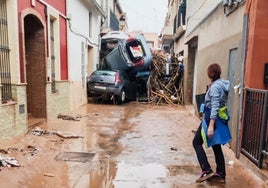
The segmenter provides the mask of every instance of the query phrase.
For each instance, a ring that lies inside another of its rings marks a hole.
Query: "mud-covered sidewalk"
[[[236,159],[232,151],[228,146],[224,146],[224,152],[226,161],[227,177],[225,184],[212,184],[208,182],[198,184],[194,182],[199,176],[200,170],[195,153],[192,146],[192,139],[200,121],[194,114],[193,106],[179,106],[175,107],[169,106],[155,106],[133,102],[120,105],[88,104],[69,114],[60,116],[57,120],[30,130],[24,135],[6,142],[0,142],[0,155],[3,159],[7,159],[1,167],[0,176],[0,187],[17,188],[51,187],[60,188],[64,187],[91,188],[158,188],[193,187],[264,187],[264,182],[250,169]],[[207,149],[209,160],[215,170],[214,158],[211,149]]]

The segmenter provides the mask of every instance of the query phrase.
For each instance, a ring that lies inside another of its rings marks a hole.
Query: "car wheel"
[[[115,96],[114,104],[121,104],[125,102],[126,98],[126,94],[124,89],[120,92],[122,93],[118,96]]]

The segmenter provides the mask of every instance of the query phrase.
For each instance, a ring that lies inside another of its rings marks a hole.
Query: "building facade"
[[[175,33],[173,35],[173,41],[174,45],[169,45],[174,55],[178,56],[182,55],[185,68],[184,87],[185,104],[193,104],[198,107],[197,96],[206,93],[206,85],[210,82],[206,75],[206,70],[209,64],[214,63],[219,63],[222,68],[222,78],[230,80],[231,85],[227,105],[231,116],[231,119],[229,123],[232,134],[231,148],[235,153],[238,158],[242,152],[244,154],[260,167],[264,158],[268,157],[267,138],[267,129],[268,123],[267,119],[268,87],[268,60],[266,43],[268,39],[266,34],[268,29],[267,13],[268,2],[264,0],[232,0],[224,1],[220,0],[208,1],[193,1],[187,0],[186,5],[185,23],[180,19],[185,26],[182,29],[174,24]],[[175,2],[168,4],[177,8],[178,14],[182,15],[180,10],[181,8],[179,0],[178,7]],[[171,12],[167,15],[174,15],[174,9],[170,7]],[[180,16],[174,16],[173,21]]]
[[[66,30],[67,26],[66,15],[66,0],[56,1],[58,2],[50,1],[33,0],[31,1],[18,1],[19,48],[20,50],[20,83],[26,83],[27,109],[26,111],[29,118],[41,118],[47,120],[55,119],[59,113],[70,109],[69,103],[68,70],[67,47],[67,35]]]
[[[28,128],[33,120],[44,121],[56,118],[58,113],[70,110],[69,95],[67,52],[66,13],[66,4],[65,0],[57,1],[49,1],[35,0],[27,1],[5,0],[1,2],[1,19],[6,20],[2,23],[4,29],[1,32],[1,42],[4,41],[1,45],[1,101],[0,112],[1,110],[1,138],[5,139],[21,133]]]
[[[27,107],[26,88],[26,84],[20,82],[20,60],[19,47],[17,44],[19,43],[18,26],[19,25],[10,23],[17,23],[18,21],[17,11],[6,11],[16,9],[18,5],[16,0],[5,0],[0,2],[0,17],[2,21],[0,23],[0,62],[0,87],[1,91],[0,96],[1,101],[0,108],[0,115],[1,140],[3,140],[17,135],[21,133],[26,129],[27,125]]]
[[[221,0],[218,1],[206,1],[198,3],[187,4],[187,19],[188,21],[185,36],[185,44],[186,44],[184,52],[185,60],[185,67],[187,71],[185,75],[185,99],[186,103],[192,103],[196,105],[197,103],[195,96],[206,91],[206,86],[210,81],[206,75],[206,71],[209,64],[214,63],[219,63],[222,68],[222,78],[230,80],[231,85],[228,100],[228,108],[232,118],[230,121],[230,125],[233,138],[230,146],[235,150],[239,142],[237,132],[239,130],[240,118],[239,109],[241,109],[240,101],[242,96],[238,93],[234,93],[234,87],[242,84],[243,80],[242,79],[243,72],[241,68],[243,63],[243,21],[244,3],[237,4],[235,9],[227,15],[225,12],[225,8],[223,5]]]
[[[105,0],[101,0],[101,5],[105,13],[106,17],[102,19],[101,24],[101,29],[100,33],[102,37],[104,35],[111,31],[124,31],[124,32],[128,30],[127,23],[127,17],[125,13],[123,11],[119,2],[119,0],[113,0],[109,1]]]
[[[165,53],[168,53],[173,54],[174,52],[174,38],[173,40],[174,31],[176,27],[174,26],[176,23],[176,17],[179,4],[179,1],[177,0],[168,0],[168,11],[164,22],[164,26],[163,26],[160,34],[162,47],[164,49]]]
[[[268,21],[266,18],[268,14],[267,7],[268,9],[268,2],[264,0],[259,0],[255,1],[251,0],[247,0],[245,10],[245,16],[248,29],[247,32],[247,51],[245,61],[246,61],[245,66],[245,87],[252,88],[268,90],[268,56],[267,52],[268,46],[267,48],[268,36],[267,37],[268,29]]]
[[[86,81],[86,77],[93,72],[96,68],[99,61],[100,21],[104,18],[106,14],[103,10],[99,1],[91,0],[85,0],[79,1],[67,0],[67,6],[68,26],[67,30],[68,46],[68,65],[69,69],[68,72],[70,87],[70,109],[73,110],[87,103]]]
[[[168,8],[173,12],[171,20],[174,20],[173,25],[173,32],[172,39],[174,44],[170,46],[174,56],[182,58],[185,69],[184,80],[184,98],[185,104],[193,104],[198,107],[196,97],[206,92],[206,85],[208,85],[210,81],[206,75],[206,70],[209,64],[214,63],[219,63],[222,68],[222,78],[231,80],[231,90],[230,90],[228,107],[230,111],[232,118],[230,123],[232,128],[232,134],[236,135],[239,128],[239,111],[241,95],[234,93],[233,87],[242,83],[241,79],[243,72],[239,67],[242,67],[243,45],[243,22],[244,2],[226,7],[224,7],[221,0],[216,0],[214,1],[179,1],[176,3],[172,3],[175,8]],[[233,136],[232,147],[234,151],[238,143],[237,137]]]

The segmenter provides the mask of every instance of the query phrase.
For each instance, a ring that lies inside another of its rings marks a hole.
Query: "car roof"
[[[94,71],[95,72],[117,72],[117,70],[109,70],[103,69],[99,69]]]
[[[101,38],[103,39],[107,39],[111,38],[118,39],[128,39],[129,37],[130,36],[126,33],[121,31],[112,31],[108,33]]]

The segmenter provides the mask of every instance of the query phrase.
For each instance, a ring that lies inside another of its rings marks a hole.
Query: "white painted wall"
[[[86,42],[86,40],[81,37],[76,35],[68,29],[67,35],[68,37],[68,58],[69,76],[69,80],[72,81],[77,80],[75,81],[80,81],[81,79],[81,42]],[[69,27],[74,31],[83,35],[87,37],[88,35],[88,10],[83,7],[79,2],[80,1],[74,1],[70,0],[72,1],[68,1],[67,16],[70,20],[68,24]]]
[[[67,32],[68,40],[68,69],[71,91],[71,109],[74,109],[86,103],[87,103],[86,88],[86,79],[85,79],[88,74],[88,67],[96,68],[96,64],[98,63],[99,59],[99,52],[98,50],[99,46],[100,18],[99,12],[93,7],[90,7],[88,3],[90,1],[67,0],[67,17],[71,20],[67,23],[69,27]],[[88,49],[88,45],[92,47],[93,54],[92,52],[89,59]],[[91,20],[89,20],[89,15],[90,11],[92,13]]]
[[[188,34],[192,32],[197,26],[199,24],[217,7],[222,1],[222,0],[201,0],[197,1],[187,1],[187,6],[186,10],[187,16],[186,15],[187,25],[186,36],[187,38]]]
[[[18,19],[17,12],[15,11],[7,11],[8,23],[8,34],[10,53],[10,69],[12,77],[11,78],[12,80],[10,81],[14,84],[15,83],[20,83],[20,72],[19,53],[19,45],[18,47],[19,42],[18,29],[18,24],[10,24],[13,23],[18,23]],[[9,0],[11,1],[7,1],[7,10],[17,10],[17,1],[13,0]]]

